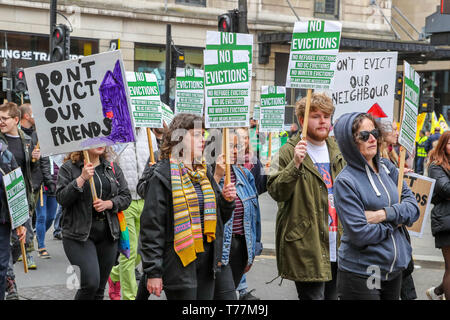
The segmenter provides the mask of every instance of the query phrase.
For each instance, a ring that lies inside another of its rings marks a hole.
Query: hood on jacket
[[[359,115],[364,113],[360,112],[354,112],[342,115],[337,121],[334,126],[334,134],[342,154],[348,165],[357,169],[364,171],[366,171],[365,167],[368,163],[359,150],[353,138],[352,129],[352,125],[355,119]],[[380,156],[378,149],[375,158],[375,162],[379,165]]]
[[[359,150],[353,138],[352,129],[352,125],[356,117],[364,113],[360,112],[354,112],[342,115],[337,121],[334,126],[334,132],[336,140],[344,158],[349,166],[362,171],[365,172],[377,196],[381,195],[373,180],[371,172],[373,170],[368,163]],[[378,149],[374,160],[379,170],[381,167],[379,151]]]

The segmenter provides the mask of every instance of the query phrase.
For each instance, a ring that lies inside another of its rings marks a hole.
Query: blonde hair
[[[331,115],[334,113],[334,109],[333,103],[331,98],[324,93],[318,93],[312,92],[311,98],[310,111],[314,112],[315,111],[319,110],[326,114]],[[307,98],[304,97],[295,103],[295,113],[298,118],[304,118],[305,111],[306,107]]]

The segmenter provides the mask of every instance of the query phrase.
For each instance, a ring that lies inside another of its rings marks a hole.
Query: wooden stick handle
[[[22,258],[24,266],[24,272],[27,273],[28,273],[28,268],[26,252],[25,247],[25,240],[21,241],[20,242],[21,252],[22,254]],[[23,228],[22,226],[18,228]]]
[[[401,198],[403,185],[404,171],[405,162],[406,154],[406,149],[402,146],[400,146],[399,172],[398,183],[398,189],[399,199],[399,203],[401,202]]]
[[[151,136],[151,129],[149,128],[147,128],[147,133],[149,149],[150,157],[150,163],[153,164],[155,163],[154,153],[153,148]]]
[[[271,162],[272,148],[272,132],[270,132],[268,138],[269,139],[268,146],[268,160],[266,166],[269,167]]]
[[[41,184],[40,191],[40,206],[42,207],[44,206],[43,193],[43,188],[44,188]]]
[[[225,146],[225,169],[226,167],[225,176],[225,185],[228,185],[230,182],[231,184],[231,178],[230,169],[231,171],[230,164],[230,151],[229,134],[229,130],[228,128],[224,128],[224,132],[225,138],[224,136]]]
[[[91,188],[91,192],[93,200],[94,201],[96,201],[98,199],[95,187],[95,184],[92,176],[89,180],[90,188]],[[88,151],[85,150],[83,151],[84,157],[87,163],[91,162],[90,161]]]
[[[312,89],[308,89],[307,92],[307,97],[305,111],[303,124],[302,131],[302,139],[306,141],[308,124],[309,115],[311,100],[312,93]]]

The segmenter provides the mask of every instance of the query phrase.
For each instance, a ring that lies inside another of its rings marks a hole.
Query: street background
[[[25,275],[22,262],[16,263],[15,268],[16,278],[20,300],[72,300],[76,292],[75,285],[79,276],[79,271],[77,267],[73,268],[67,259],[62,246],[62,241],[53,239],[52,228],[47,232],[46,239],[47,250],[51,255],[52,259],[41,259],[35,251],[34,255],[38,270],[31,270]],[[254,295],[264,300],[298,300],[297,294],[294,283],[288,280],[274,279],[278,276],[275,255],[275,222],[277,211],[277,206],[267,193],[260,196],[260,201],[262,224],[263,254],[256,258],[254,265],[247,275],[247,282],[250,290],[255,288]],[[418,300],[427,300],[425,290],[432,286],[440,285],[444,271],[444,265],[441,251],[434,247],[434,239],[431,234],[430,223],[428,218],[423,238],[412,237],[413,255],[415,259],[415,270],[413,274]],[[151,300],[165,299],[164,293],[160,298],[151,295]],[[108,294],[108,287],[105,289],[105,299],[109,299]]]

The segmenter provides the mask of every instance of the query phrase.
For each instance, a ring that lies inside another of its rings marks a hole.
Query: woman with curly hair
[[[131,196],[128,186],[121,169],[118,164],[110,162],[110,152],[104,147],[88,149],[89,163],[84,157],[82,152],[74,152],[68,155],[65,162],[59,170],[56,194],[58,203],[62,206],[62,216],[61,221],[64,250],[71,264],[79,266],[81,274],[80,289],[76,292],[75,300],[101,300],[104,296],[104,291],[108,277],[115,262],[118,250],[118,242],[120,231],[117,213],[128,208],[131,202]],[[93,200],[89,182],[93,177],[97,199]]]

